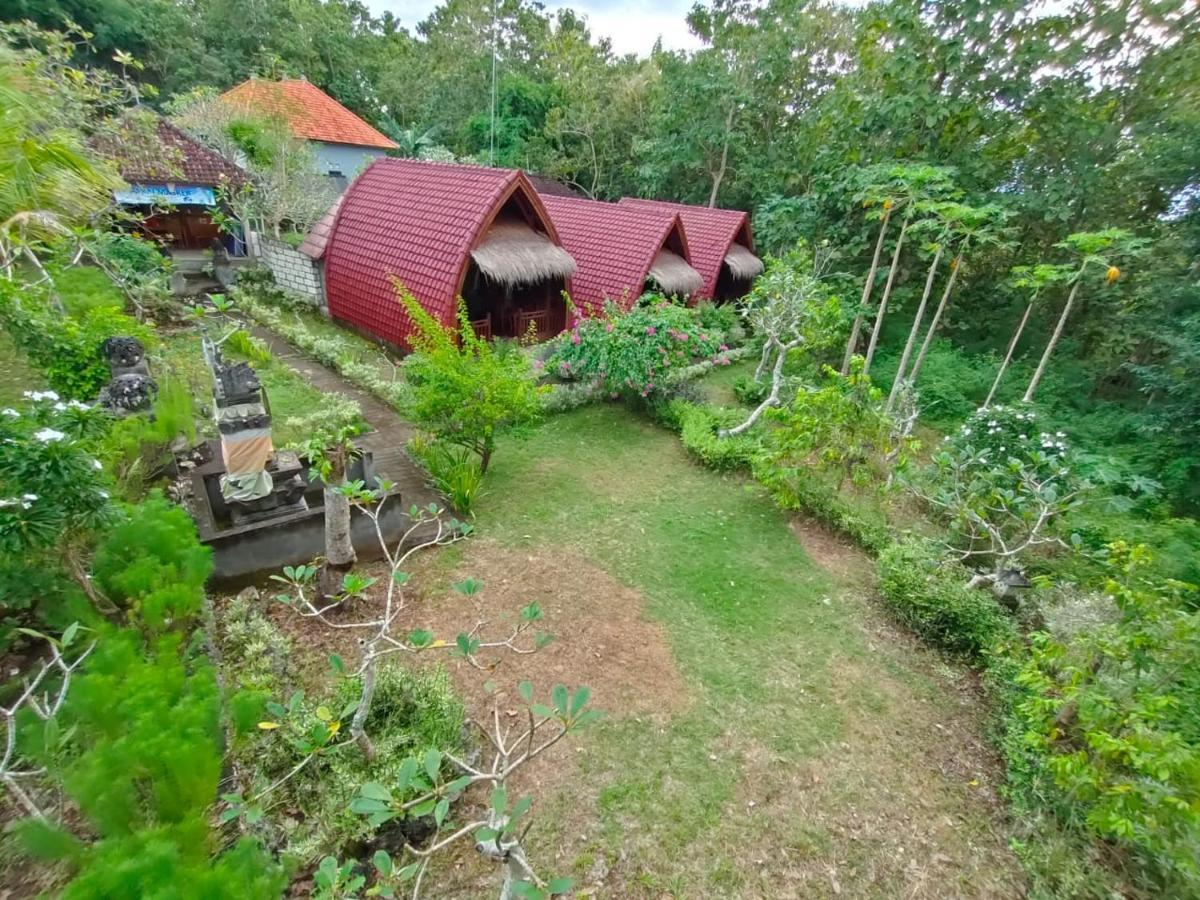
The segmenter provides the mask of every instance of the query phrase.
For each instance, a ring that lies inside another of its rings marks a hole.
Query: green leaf
[[[449,799],[443,797],[436,805],[434,811],[434,818],[436,823],[440,826],[443,822],[448,812],[450,803]]]
[[[335,653],[336,654],[330,654],[329,659],[330,666],[337,675],[345,675],[345,665],[341,656]]]
[[[408,641],[414,648],[419,649],[425,648],[431,644],[433,640],[433,633],[424,629],[417,629],[409,633]]]
[[[575,717],[586,704],[590,696],[590,690],[585,686],[581,686],[575,693],[571,701],[570,712],[570,717]]]
[[[498,786],[494,788],[491,797],[491,810],[498,816],[503,814],[507,807],[507,796],[506,789],[502,786]]]
[[[411,576],[409,572],[395,571],[392,574],[393,581],[398,585],[405,585],[410,580]]]
[[[552,895],[564,894],[572,890],[575,884],[574,878],[566,877],[558,877],[550,880],[547,886],[548,892]]]
[[[424,768],[431,781],[436,782],[442,763],[442,755],[438,750],[430,749],[424,754]]]
[[[556,684],[552,691],[552,701],[556,710],[561,716],[566,717],[569,711],[568,702],[569,695],[566,686],[562,684]]]
[[[389,803],[393,801],[393,795],[385,786],[376,782],[366,782],[360,788],[359,795],[362,797],[382,801]]]
[[[555,714],[555,710],[542,704],[533,704],[530,708],[535,715],[542,718],[552,718]]]
[[[402,763],[397,774],[397,790],[402,793],[408,789],[419,766],[419,761],[414,757],[408,757]]]
[[[543,613],[539,604],[534,602],[521,609],[521,616],[525,621],[530,622],[538,621],[543,618]]]
[[[466,596],[473,596],[479,593],[483,587],[483,582],[473,578],[468,578],[454,584],[453,588],[460,593]]]
[[[322,705],[317,707],[315,714],[316,718],[323,722],[328,722],[332,720],[332,713],[327,706]]]
[[[382,801],[375,799],[360,797],[356,797],[350,802],[349,807],[350,811],[362,815],[370,815],[389,811],[390,808],[388,804]]]
[[[483,827],[474,832],[474,837],[477,843],[485,843],[494,840],[499,834],[498,830],[488,827]]]
[[[287,715],[287,711],[285,707],[277,702],[273,701],[268,701],[266,704],[267,711],[277,718],[283,718]]]
[[[72,622],[64,631],[61,638],[61,643],[64,648],[70,645],[81,627],[79,622]]]
[[[421,865],[421,862],[414,862],[403,867],[398,871],[396,876],[399,881],[403,882],[408,881],[415,877]]]
[[[378,872],[385,876],[391,875],[393,868],[393,863],[389,854],[384,850],[381,849],[376,851],[372,858],[373,865]]]

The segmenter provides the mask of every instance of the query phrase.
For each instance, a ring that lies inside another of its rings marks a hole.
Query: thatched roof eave
[[[724,258],[724,263],[729,269],[731,275],[738,280],[748,281],[761,274],[764,270],[764,263],[748,247],[739,243],[733,243]]]
[[[673,252],[664,248],[657,253],[647,275],[667,294],[672,295],[687,296],[700,290],[703,286],[703,277],[684,258]]]
[[[574,259],[561,247],[523,222],[499,221],[493,224],[479,244],[471,252],[472,259],[488,279],[505,287],[530,284],[553,280],[565,280],[574,273],[576,266]]]

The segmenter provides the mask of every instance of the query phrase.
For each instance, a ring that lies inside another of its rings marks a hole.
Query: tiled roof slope
[[[295,136],[302,139],[394,150],[397,144],[314,85],[303,79],[288,79],[277,82],[252,78],[238,85],[221,95],[223,100],[233,106],[266,116],[280,116]]]
[[[216,187],[226,181],[236,185],[245,183],[246,177],[242,169],[163,118],[155,116],[153,141],[143,138],[133,125],[129,125],[128,140],[116,146],[116,140],[100,142],[96,149],[116,160],[122,176],[130,184],[160,184],[173,183]]]
[[[380,159],[372,163],[346,191],[325,249],[326,296],[331,314],[398,346],[406,346],[412,324],[397,297],[393,279],[401,282],[436,319],[451,325],[472,249],[508,199],[520,191],[550,240],[560,241],[535,191],[520,171],[399,159]]]
[[[602,314],[605,301],[611,300],[624,309],[630,308],[641,294],[650,268],[656,255],[664,246],[673,229],[678,229],[684,249],[684,258],[689,259],[687,237],[679,217],[674,211],[639,207],[585,199],[543,195],[542,200],[566,249],[576,261],[577,268],[572,280],[571,298],[583,312],[593,316]]]
[[[670,202],[627,197],[620,200],[619,205],[641,208],[654,208],[674,210],[681,216],[687,232],[692,264],[704,279],[704,288],[696,295],[698,299],[713,298],[724,259],[735,240],[754,251],[748,213],[740,211],[711,208]]]
[[[323,257],[345,194],[339,196],[311,229],[297,249],[301,253],[315,260]]]

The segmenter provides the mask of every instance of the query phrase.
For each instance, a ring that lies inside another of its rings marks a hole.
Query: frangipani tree
[[[859,195],[864,207],[877,207],[880,227],[872,262],[865,282],[859,310],[852,325],[843,360],[842,375],[848,374],[851,359],[855,353],[864,321],[869,309],[880,257],[891,216],[899,210],[903,215],[901,229],[897,239],[866,356],[864,374],[868,372],[898,269],[906,236],[912,223],[928,202],[953,198],[957,193],[953,184],[953,169],[923,164],[876,167],[870,171],[868,185]]]
[[[1147,241],[1137,238],[1124,229],[1111,228],[1098,232],[1082,232],[1073,234],[1054,246],[1069,252],[1076,257],[1077,262],[1070,292],[1048,343],[1023,397],[1023,402],[1031,402],[1048,364],[1050,358],[1062,334],[1081,287],[1087,280],[1089,271],[1103,270],[1103,284],[1111,285],[1116,283],[1122,274],[1116,263],[1125,257],[1135,256],[1145,248]]]
[[[771,260],[744,301],[741,312],[750,328],[765,341],[754,379],[760,382],[769,366],[771,373],[771,389],[760,405],[738,426],[720,431],[718,436],[725,437],[741,434],[751,428],[768,408],[778,405],[783,381],[783,369],[788,353],[802,346],[817,349],[828,344],[836,330],[840,315],[840,303],[822,280],[833,255],[825,248],[810,256],[802,245],[781,258]]]

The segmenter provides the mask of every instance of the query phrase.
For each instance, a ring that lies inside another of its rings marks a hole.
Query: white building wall
[[[313,150],[318,170],[322,174],[339,171],[348,181],[352,181],[370,162],[387,154],[381,149],[316,141],[310,141],[309,145]]]
[[[272,272],[279,287],[308,299],[316,307],[323,308],[325,304],[321,264],[296,250],[287,244],[262,234],[254,234],[249,244],[252,253]]]

